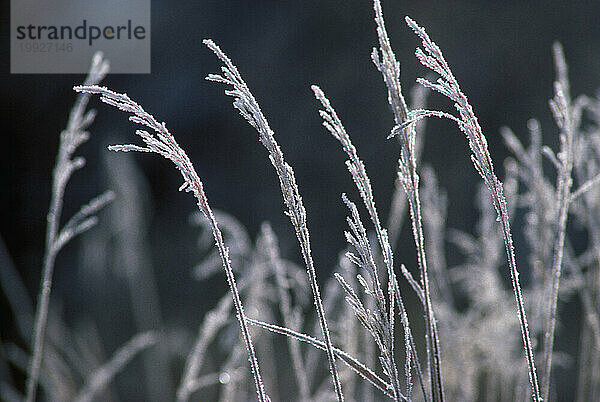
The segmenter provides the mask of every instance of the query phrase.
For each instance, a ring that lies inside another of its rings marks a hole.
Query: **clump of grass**
[[[348,209],[347,250],[341,254],[336,273],[322,287],[317,280],[317,264],[313,261],[307,214],[293,169],[288,163],[263,112],[235,65],[211,39],[203,41],[222,63],[221,74],[210,74],[206,79],[226,85],[235,107],[256,131],[279,180],[284,204],[300,246],[304,269],[283,259],[276,235],[268,223],[263,224],[255,243],[235,218],[211,208],[194,165],[166,127],[126,95],[97,85],[108,67],[98,55],[84,86],[74,87],[80,93],[61,143],[55,170],[40,301],[35,321],[34,352],[28,373],[27,400],[34,401],[42,361],[52,275],[56,254],[71,238],[95,225],[95,213],[113,198],[110,192],[92,200],[58,231],[65,187],[72,173],[84,164],[72,154],[87,137],[85,130],[94,116],[85,110],[90,94],[99,94],[102,101],[129,114],[129,120],[146,128],[135,131],[145,145],[112,145],[111,151],[156,153],[173,162],[185,181],[179,189],[194,193],[200,213],[193,220],[205,230],[203,246],[217,245],[193,271],[202,280],[223,267],[230,290],[204,317],[185,362],[175,398],[181,402],[189,400],[195,392],[219,385],[221,400],[247,400],[252,393],[262,402],[278,395],[279,370],[273,334],[284,335],[297,394],[287,389],[281,399],[296,397],[302,401],[358,399],[368,401],[384,397],[397,401],[480,400],[551,399],[551,370],[559,359],[554,351],[559,301],[567,294],[580,296],[585,315],[580,352],[579,400],[595,400],[600,394],[600,269],[600,190],[595,186],[600,180],[600,101],[583,97],[571,99],[565,59],[560,44],[554,47],[557,76],[551,107],[561,136],[559,153],[543,146],[538,122],[529,121],[531,144],[527,148],[506,128],[503,135],[515,158],[506,159],[504,182],[498,178],[483,129],[441,50],[415,21],[406,16],[407,24],[423,42],[416,52],[417,59],[440,78],[418,78],[422,88],[410,108],[401,87],[400,66],[392,49],[379,0],[373,2],[379,47],[372,50],[371,59],[383,78],[394,121],[388,137],[395,137],[400,144],[395,195],[387,229],[381,222],[367,169],[335,109],[320,87],[312,85],[325,129],[339,142],[347,157],[346,165],[362,202],[358,205],[342,193],[342,201]],[[473,164],[483,180],[476,203],[480,218],[475,236],[445,227],[447,198],[431,169],[420,165],[423,128],[422,120],[429,117],[447,118],[456,123],[467,139]],[[135,336],[83,381],[85,386],[71,396],[80,401],[93,399],[134,355],[164,339],[151,330]],[[524,233],[531,250],[532,279],[526,300],[517,267],[511,225],[519,209],[524,209],[528,223]],[[411,222],[418,277],[409,268],[394,261],[394,248],[405,209]],[[416,338],[397,274],[412,288],[423,312],[423,340]],[[207,372],[209,348],[232,326],[240,329],[243,342],[229,341],[225,359]],[[567,222],[572,215],[590,235],[586,250],[579,256],[569,242]],[[450,98],[458,114],[423,109],[424,87]],[[449,270],[444,254],[445,242],[454,243],[467,261]],[[519,322],[500,272],[507,263]],[[545,156],[557,171],[554,185],[542,167]],[[304,313],[311,297],[317,315],[314,323]],[[23,351],[9,347],[13,362],[22,361]],[[542,358],[541,387],[534,355]],[[467,308],[457,306],[456,291],[466,300]],[[47,364],[62,367],[58,357]],[[589,124],[584,125],[583,113],[589,114]],[[321,376],[326,365],[330,376]],[[256,337],[249,327],[258,327]],[[145,313],[139,308],[137,320]]]

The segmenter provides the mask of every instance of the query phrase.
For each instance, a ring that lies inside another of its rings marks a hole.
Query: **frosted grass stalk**
[[[371,287],[376,303],[375,315],[381,324],[381,331],[376,331],[368,325],[366,325],[376,339],[388,370],[386,371],[390,378],[396,399],[401,397],[400,385],[398,379],[398,371],[394,359],[394,305],[396,294],[393,290],[393,255],[386,230],[381,225],[376,207],[370,182],[364,164],[359,158],[356,150],[339,117],[327,98],[319,87],[312,85],[316,97],[321,103],[324,109],[320,111],[324,126],[341,144],[348,157],[346,165],[355,183],[365,207],[373,224],[388,276],[388,285],[389,313],[386,312],[386,301],[369,241],[357,211],[355,205],[343,196],[344,201],[351,211],[352,218],[346,219],[353,233],[346,232],[347,241],[353,245],[361,258],[359,259],[352,253],[347,254],[349,259],[368,272],[371,280]],[[356,308],[361,304],[358,298],[352,306]]]
[[[538,382],[533,350],[515,256],[506,200],[503,194],[503,183],[495,176],[493,164],[487,146],[487,142],[471,106],[452,73],[438,46],[430,39],[425,30],[407,16],[406,22],[422,40],[423,49],[418,48],[415,55],[424,66],[439,74],[440,78],[435,83],[423,78],[417,79],[421,84],[438,92],[452,100],[459,114],[460,118],[444,112],[425,110],[419,110],[411,111],[408,120],[397,127],[396,132],[401,133],[404,127],[413,125],[417,121],[426,117],[443,117],[454,121],[467,137],[472,154],[471,159],[477,171],[483,179],[491,194],[492,201],[502,228],[505,246],[511,278],[521,329],[522,338],[525,351],[533,400],[537,402],[541,400],[540,390]]]
[[[129,145],[113,145],[108,148],[113,151],[129,152],[133,151],[156,153],[173,162],[185,180],[179,189],[192,192],[196,199],[198,208],[209,221],[227,278],[236,311],[236,316],[238,320],[248,355],[257,395],[260,402],[265,402],[269,400],[264,388],[260,372],[259,364],[245,318],[243,306],[229,257],[229,251],[224,242],[222,233],[204,191],[203,184],[185,151],[180,147],[164,123],[160,123],[150,114],[125,94],[116,93],[106,88],[95,86],[80,86],[73,88],[79,92],[100,95],[103,102],[131,114],[128,120],[151,129],[153,133],[143,130],[136,130],[136,134],[142,138],[147,146]]]
[[[375,19],[380,47],[379,51],[373,48],[372,57],[373,62],[381,73],[388,90],[388,100],[393,112],[396,126],[392,132],[394,136],[398,135],[401,147],[398,169],[398,177],[408,199],[413,235],[417,252],[417,256],[425,304],[425,312],[427,332],[426,343],[431,385],[431,395],[434,401],[444,401],[444,395],[441,368],[441,358],[437,326],[433,311],[426,254],[425,249],[419,189],[419,177],[417,169],[416,129],[414,124],[404,125],[409,119],[409,110],[402,92],[400,80],[400,65],[393,52],[385,26],[380,1],[374,0]]]
[[[221,69],[223,75],[211,74],[207,76],[208,80],[231,86],[232,88],[225,91],[226,95],[234,97],[233,105],[247,121],[258,132],[260,141],[268,151],[270,160],[277,173],[279,180],[284,202],[288,210],[286,214],[290,219],[295,230],[301,249],[313,295],[313,299],[326,346],[330,373],[338,402],[344,400],[335,360],[331,338],[326,319],[318,284],[312,255],[309,232],[307,226],[305,208],[296,183],[295,175],[291,166],[286,163],[282,152],[274,137],[274,133],[270,127],[257,102],[238,70],[232,62],[212,40],[204,40],[205,45],[211,49],[224,65]]]

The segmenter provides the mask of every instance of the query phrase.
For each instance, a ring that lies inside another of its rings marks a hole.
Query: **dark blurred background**
[[[294,233],[283,211],[278,181],[254,130],[234,111],[221,86],[203,80],[220,65],[201,40],[212,37],[237,65],[269,120],[289,164],[293,166],[307,210],[315,261],[321,278],[328,277],[344,244],[345,210],[339,195],[343,192],[356,196],[339,144],[323,129],[310,84],[320,85],[336,109],[366,165],[382,217],[388,217],[399,147],[386,137],[393,123],[382,78],[370,60],[371,49],[378,44],[370,1],[222,1],[152,2],[152,73],[148,75],[109,75],[102,84],[130,95],[169,127],[196,167],[213,208],[227,211],[239,219],[254,238],[263,220],[271,221],[287,258],[300,261]],[[600,87],[600,1],[386,1],[382,3],[388,31],[402,70],[402,82],[407,92],[426,71],[413,57],[418,40],[403,22],[407,14],[424,27],[442,50],[475,110],[489,142],[490,152],[502,177],[502,160],[508,155],[498,131],[505,124],[524,137],[528,118],[540,118],[545,143],[556,149],[557,132],[546,102],[552,97],[554,73],[551,46],[556,39],[564,45],[573,95],[592,94]],[[3,0],[0,12],[0,106],[2,134],[0,236],[33,301],[38,291],[53,167],[60,133],[65,126],[75,95],[71,87],[82,82],[83,75],[9,75],[9,1]],[[147,180],[147,222],[152,259],[165,321],[170,326],[184,325],[193,331],[203,313],[226,288],[223,278],[206,283],[193,281],[190,269],[202,258],[196,247],[198,231],[187,222],[196,205],[189,194],[176,192],[181,178],[169,163],[155,156],[135,155]],[[464,136],[449,122],[432,121],[428,124],[422,161],[433,166],[449,197],[448,227],[472,231],[476,217],[473,202],[479,178],[471,165]],[[83,203],[110,186],[103,163],[107,144],[138,142],[125,115],[92,99],[91,106],[99,111],[88,142],[77,152],[87,159],[87,167],[76,173],[66,190],[65,217],[70,216]],[[127,302],[113,290],[114,304],[106,318],[106,300],[90,300],[91,283],[83,283],[77,269],[78,239],[61,253],[56,264],[53,299],[62,300],[65,322],[75,322],[83,316],[101,323],[120,322],[121,333],[109,340],[106,349],[112,350],[130,337]],[[19,343],[5,296],[1,295],[0,338]],[[404,236],[396,259],[412,267],[416,258],[409,236]],[[452,111],[450,103],[435,93],[429,97],[429,107]],[[82,309],[81,299],[96,307]],[[457,259],[449,248],[450,265]]]

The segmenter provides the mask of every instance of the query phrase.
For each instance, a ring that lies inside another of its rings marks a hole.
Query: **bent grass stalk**
[[[454,121],[467,137],[472,154],[471,159],[477,171],[483,179],[491,194],[492,202],[501,223],[505,246],[514,294],[517,305],[523,343],[525,350],[533,401],[541,401],[540,389],[538,382],[533,350],[515,256],[506,200],[503,194],[503,185],[494,172],[494,168],[485,137],[472,108],[442,54],[441,50],[429,37],[425,30],[410,18],[406,17],[407,23],[422,41],[423,49],[417,47],[416,56],[423,65],[441,76],[434,84],[427,79],[419,78],[418,82],[425,86],[442,94],[454,102],[460,118],[448,113],[429,110],[414,110],[409,113],[408,120],[396,127],[393,133],[401,133],[405,127],[413,125],[419,120],[426,117],[443,117]]]
[[[292,167],[285,162],[283,154],[266,119],[261,110],[259,105],[236,67],[220,48],[211,40],[204,40],[204,44],[219,58],[224,65],[221,69],[223,75],[209,74],[206,80],[222,83],[233,88],[225,91],[225,94],[234,97],[233,105],[248,122],[258,132],[260,141],[268,151],[270,160],[278,176],[285,205],[289,209],[286,213],[294,227],[301,249],[313,295],[313,299],[326,345],[329,367],[336,396],[339,402],[344,400],[335,360],[335,356],[316,277],[316,272],[312,256],[309,232],[307,226],[305,209],[301,198]]]
[[[100,95],[103,102],[131,114],[128,120],[149,128],[155,132],[152,134],[144,130],[136,130],[136,134],[142,138],[147,146],[129,145],[110,145],[109,150],[127,152],[133,151],[156,153],[173,162],[183,176],[184,182],[179,189],[194,193],[199,209],[209,221],[212,231],[228,281],[236,310],[236,314],[241,330],[249,358],[257,395],[260,402],[270,401],[264,388],[250,333],[246,324],[243,306],[240,297],[229,256],[229,249],[225,246],[222,234],[204,191],[202,183],[186,153],[178,144],[164,123],[160,123],[140,106],[126,95],[114,92],[106,88],[97,86],[80,86],[73,88],[78,92]]]

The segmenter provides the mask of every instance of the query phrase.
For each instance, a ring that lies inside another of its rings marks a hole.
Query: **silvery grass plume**
[[[322,288],[323,306],[328,315],[334,319],[329,321],[333,342],[339,346],[335,348],[342,350],[346,353],[359,359],[368,351],[373,349],[371,342],[362,349],[351,348],[345,341],[345,336],[350,329],[347,324],[356,322],[354,314],[348,306],[344,299],[344,293],[333,275],[327,278]],[[319,348],[309,348],[306,354],[306,370],[309,374],[309,382],[311,387],[318,386],[312,394],[313,400],[327,399],[331,400],[335,398],[331,389],[329,378],[324,380],[319,369],[322,360]],[[352,401],[356,389],[352,382],[356,380],[353,368],[347,365],[340,368],[340,380],[344,390],[344,394]],[[314,320],[309,326],[307,333],[319,333],[320,329],[318,320]],[[338,253],[338,262],[332,271],[335,271],[336,267],[341,265],[344,256]],[[371,392],[375,391],[370,384],[364,383],[364,388]],[[367,367],[372,367],[376,364],[371,364],[366,360],[361,362]]]
[[[355,311],[362,324],[372,334],[381,353],[380,359],[385,373],[393,387],[393,395],[396,400],[410,397],[412,391],[411,366],[411,356],[417,352],[411,348],[412,336],[402,299],[396,300],[395,277],[393,266],[393,254],[388,240],[387,231],[381,226],[374,199],[370,182],[363,163],[359,158],[357,152],[336,112],[320,88],[314,85],[312,89],[324,108],[320,112],[324,125],[334,138],[340,142],[349,159],[346,164],[375,229],[376,236],[388,276],[387,302],[384,293],[376,264],[373,250],[355,205],[343,194],[342,199],[349,209],[352,217],[346,218],[351,231],[345,233],[348,243],[353,246],[359,257],[350,252],[346,255],[355,265],[368,274],[370,284],[360,275],[359,279],[367,295],[372,295],[375,302],[374,313],[366,308],[351,286],[346,283],[342,276],[335,275],[346,292],[348,301]],[[401,393],[397,369],[394,357],[394,322],[396,301],[398,304],[405,332],[406,360],[405,368],[406,382],[406,396]]]
[[[418,48],[415,55],[423,65],[441,76],[434,82],[419,77],[418,82],[438,92],[452,100],[459,114],[459,117],[444,112],[428,110],[416,110],[409,113],[408,120],[397,126],[391,135],[401,134],[405,128],[409,127],[422,118],[433,116],[447,118],[455,122],[466,136],[472,153],[471,158],[477,171],[482,177],[490,192],[492,201],[497,214],[497,220],[501,223],[513,289],[516,302],[527,363],[533,400],[537,402],[541,400],[540,388],[539,388],[533,350],[515,257],[514,248],[510,226],[508,210],[502,184],[494,172],[494,167],[488,150],[487,141],[477,120],[472,108],[445,60],[439,47],[430,39],[425,30],[407,16],[406,22],[422,40],[423,49]]]
[[[441,369],[441,357],[437,325],[433,310],[427,261],[425,249],[419,187],[419,177],[417,169],[416,129],[414,124],[406,124],[410,119],[410,113],[402,92],[400,81],[400,66],[391,47],[384,22],[380,1],[374,0],[375,18],[380,46],[379,52],[373,48],[372,60],[381,73],[388,90],[388,100],[393,112],[396,125],[390,136],[398,136],[401,147],[398,168],[398,178],[407,196],[411,218],[413,237],[416,245],[421,286],[423,290],[426,325],[427,360],[429,373],[431,396],[434,401],[440,401],[444,399],[443,385]]]
[[[281,271],[281,281],[277,280],[277,275],[271,263],[271,255],[279,256],[274,233],[265,231],[265,224],[262,228],[255,243],[244,258],[247,262],[240,277],[240,285],[246,288],[242,291],[245,296],[245,309],[248,315],[255,316],[260,312],[261,317],[272,322],[279,297],[282,293],[288,294],[290,303],[292,298],[296,301],[295,314],[291,313],[288,317],[279,303],[279,308],[286,323],[291,322],[293,327],[301,327],[302,320],[298,310],[305,306],[309,300],[308,293],[308,284],[304,279],[304,273],[301,268],[282,259],[276,257],[277,264]],[[239,348],[237,344],[233,349],[222,369],[222,376],[227,378],[221,388],[220,400],[224,401],[241,400],[248,400],[248,395],[246,389],[247,370],[239,368],[244,366],[244,354],[237,352]],[[277,369],[279,359],[275,354],[274,333],[267,332],[256,339],[255,346],[261,356],[261,370],[263,375],[274,389],[280,380],[281,370]],[[231,341],[220,342],[227,351],[232,350]],[[227,333],[230,329],[224,329],[222,339],[232,338]],[[280,400],[275,389],[270,396],[276,400]],[[287,339],[299,348],[298,343],[289,338]],[[308,372],[304,369],[301,374],[308,377]],[[329,381],[326,376],[324,383],[328,385]]]
[[[340,349],[334,347],[333,351],[336,357],[342,361],[358,375],[380,391],[389,398],[393,398],[393,396],[389,391],[391,385],[383,379],[376,373],[353,356]],[[294,339],[308,344],[322,351],[326,351],[326,346],[324,342],[320,340],[300,332],[276,325],[257,320],[247,317],[246,320],[252,324],[262,328]]]
[[[335,313],[339,318],[337,323],[339,336],[339,342],[340,348],[353,355],[360,356],[364,356],[365,363],[375,366],[366,356],[373,351],[372,339],[367,331],[360,331],[361,323],[357,320],[353,309],[344,299],[339,305]],[[340,373],[342,384],[349,395],[355,398],[361,390],[374,395],[374,390],[367,384],[359,384],[358,379],[351,371],[348,367],[343,367]],[[356,279],[358,272],[358,268],[346,257],[347,249],[338,253],[338,261],[334,270],[345,274],[348,279],[348,284],[355,289],[359,286]],[[344,292],[340,292],[339,298],[345,298]],[[339,290],[339,285],[337,282],[336,286]],[[363,400],[369,400],[363,396]]]
[[[47,218],[48,223],[40,292],[34,321],[33,352],[29,366],[25,401],[31,402],[35,400],[39,375],[44,354],[45,333],[47,324],[49,303],[56,256],[59,252],[70,240],[94,226],[98,222],[95,214],[114,198],[113,192],[108,191],[97,197],[85,205],[60,228],[60,224],[65,188],[73,173],[85,166],[85,158],[73,156],[78,147],[89,139],[89,134],[86,130],[92,123],[95,117],[95,110],[86,111],[89,98],[89,94],[79,94],[70,114],[66,129],[61,133],[59,149],[56,164],[53,172],[52,191],[50,205]],[[84,85],[97,85],[109,71],[109,63],[103,57],[102,53],[95,53],[89,72]]]
[[[357,278],[361,285],[365,294],[371,296],[374,301],[374,310],[367,308],[355,291],[343,278],[340,274],[336,274],[336,278],[342,286],[346,294],[346,298],[361,323],[373,337],[380,352],[379,360],[384,372],[392,385],[393,396],[394,400],[409,400],[412,391],[411,368],[411,344],[408,339],[405,344],[406,348],[406,396],[401,391],[398,372],[394,358],[394,316],[395,311],[394,300],[394,277],[389,288],[391,294],[388,312],[386,308],[386,301],[376,273],[377,268],[366,231],[360,219],[356,206],[343,195],[343,199],[350,210],[352,217],[348,217],[347,221],[351,231],[345,233],[348,243],[354,247],[359,256],[351,252],[347,252],[347,258],[368,275],[368,281],[359,273]],[[402,322],[407,325],[407,320]]]
[[[245,301],[245,311],[247,315],[255,316],[259,314],[266,320],[273,321],[270,305],[274,305],[275,293],[271,283],[267,281],[267,276],[271,273],[265,267],[261,236],[259,236],[247,256],[247,261],[240,276],[240,283],[244,285],[243,293]],[[225,352],[231,351],[222,366],[222,371],[224,379],[221,386],[219,400],[225,402],[241,400],[251,400],[251,395],[247,386],[249,375],[245,362],[246,358],[243,346],[238,342],[234,326],[228,323],[216,341]],[[269,333],[260,336],[255,338],[254,346],[261,357],[261,373],[265,382],[265,386],[271,389],[269,396],[275,400],[279,400],[276,386],[279,372],[272,366],[278,361],[274,355],[273,334]]]
[[[334,275],[328,277],[323,286],[323,305],[325,310],[329,316],[334,318],[329,321],[332,337],[338,348],[349,354],[354,353],[353,356],[361,357],[361,353],[355,349],[345,349],[346,343],[343,342],[342,337],[345,330],[345,325],[349,316],[355,321],[354,313],[347,310],[351,310],[345,300],[345,295]],[[329,381],[322,381],[322,375],[317,374],[312,376],[311,383],[316,384],[320,384],[314,394],[314,400],[333,400],[334,396],[329,385]],[[317,373],[317,369],[321,359],[315,354],[306,356],[311,359],[309,368],[313,373]],[[340,380],[342,385],[346,385],[349,370],[340,370]],[[349,389],[344,388],[346,394],[351,401],[353,399],[353,395],[349,393]],[[315,322],[311,333],[318,333],[319,329]],[[369,384],[364,384],[370,391],[374,391]],[[374,344],[369,344],[366,349],[373,349]],[[338,267],[342,257],[338,254]],[[375,367],[374,363],[368,367]],[[316,352],[314,348],[310,352]],[[353,373],[351,376],[355,377]]]
[[[544,154],[550,161],[557,161],[555,155],[549,148],[542,146],[542,137],[539,122],[531,118],[527,123],[530,139],[530,143],[527,149],[508,128],[503,128],[501,132],[507,146],[512,152],[516,160],[519,179],[523,184],[523,191],[518,198],[520,206],[526,208],[524,232],[525,238],[529,248],[529,261],[532,277],[528,291],[530,296],[528,302],[530,313],[530,328],[534,337],[543,335],[547,308],[547,302],[551,284],[551,271],[547,268],[552,266],[552,258],[558,213],[558,206],[556,189],[549,178],[544,174],[543,161]]]
[[[230,261],[228,248],[224,244],[223,237],[204,191],[203,185],[186,153],[178,144],[164,123],[160,123],[140,106],[125,94],[117,93],[103,87],[93,85],[73,87],[77,92],[100,95],[102,101],[123,111],[131,114],[128,120],[151,129],[153,133],[143,130],[135,130],[147,146],[130,145],[110,145],[109,150],[127,152],[133,151],[156,153],[173,162],[180,172],[185,181],[179,189],[194,193],[199,210],[210,220],[213,234],[229,284],[246,349],[249,359],[259,402],[264,402],[269,400],[264,388],[257,359],[255,353],[250,334],[245,319],[244,311]]]
[[[314,302],[325,343],[328,358],[329,368],[336,396],[339,402],[343,400],[343,395],[336,365],[334,352],[316,277],[316,272],[312,256],[309,233],[306,222],[306,212],[301,198],[292,167],[285,162],[283,154],[274,136],[274,132],[270,127],[257,102],[235,65],[212,40],[204,40],[204,44],[211,49],[224,65],[221,68],[222,75],[214,74],[209,74],[206,79],[233,87],[225,91],[225,94],[234,97],[233,105],[248,122],[258,132],[260,141],[269,153],[269,158],[278,176],[283,197],[287,210],[287,214],[295,230],[301,249],[313,295]]]

